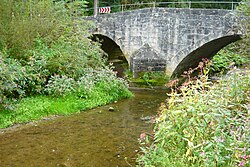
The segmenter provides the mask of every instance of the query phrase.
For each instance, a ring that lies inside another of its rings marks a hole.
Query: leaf
[[[209,149],[209,148],[214,144],[210,142],[204,149],[205,151]]]
[[[177,114],[175,115],[180,114],[182,113],[182,110],[175,110],[171,112],[173,113],[171,114]]]
[[[187,149],[186,154],[185,154],[187,158],[189,154],[190,154],[191,150],[192,149]]]

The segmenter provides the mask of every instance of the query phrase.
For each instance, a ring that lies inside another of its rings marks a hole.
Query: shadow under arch
[[[119,77],[123,77],[124,75],[125,70],[129,69],[129,64],[120,47],[115,41],[108,37],[104,35],[100,34],[91,34],[93,35],[89,38],[93,41],[98,42],[102,45],[101,46],[102,50],[106,53],[107,53],[108,57],[108,63],[113,63],[114,69],[117,73],[118,78]]]
[[[241,39],[241,35],[231,35],[229,36],[225,36],[211,41],[206,43],[197,49],[193,51],[184,58],[183,59],[178,65],[175,69],[173,73],[172,72],[172,77],[179,77],[185,71],[189,69],[189,68],[193,68],[197,67],[200,61],[202,61],[203,58],[207,58],[209,59],[213,57],[218,51],[229,44]]]

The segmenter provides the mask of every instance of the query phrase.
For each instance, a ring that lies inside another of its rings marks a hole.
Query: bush
[[[0,93],[2,98],[7,97],[11,97],[24,96],[25,93],[22,87],[22,83],[25,82],[26,69],[23,67],[22,66],[18,61],[7,57],[6,54],[0,52]]]
[[[1,12],[0,19],[0,50],[4,53],[4,56],[0,55],[4,64],[1,63],[2,68],[1,93],[1,101],[7,97],[11,98],[22,97],[29,95],[34,95],[52,92],[43,90],[48,83],[55,82],[55,79],[51,76],[63,76],[77,80],[84,75],[84,68],[102,68],[105,64],[105,59],[103,56],[103,52],[98,44],[92,42],[87,38],[89,35],[87,30],[92,24],[78,20],[73,19],[74,14],[79,14],[77,8],[84,8],[85,1],[79,0],[68,3],[61,1],[54,2],[49,0],[39,1],[40,0],[30,1],[11,1],[4,0],[0,5]]]
[[[250,0],[243,0],[247,3],[244,3],[238,6],[239,11],[240,11],[244,14],[245,14],[246,17],[243,19],[242,20],[242,25],[245,31],[244,34],[243,39],[237,43],[237,48],[238,52],[239,52],[244,55],[246,55],[249,59],[250,57],[250,49],[249,45],[250,41],[250,16],[249,18],[250,14]]]
[[[238,54],[233,51],[228,47],[225,49],[223,49],[216,54],[211,61],[210,66],[209,64],[209,69],[211,74],[222,72],[223,73],[227,72],[231,68],[235,66],[239,67],[240,66],[241,66],[249,61],[246,57],[240,54]]]
[[[74,91],[75,85],[76,84],[74,79],[68,77],[63,75],[64,76],[54,75],[56,76],[52,76],[48,82],[48,84],[46,86],[45,91],[49,94],[47,95],[56,96],[65,96]]]
[[[27,51],[33,48],[35,44],[35,40],[38,36],[44,39],[48,45],[52,44],[55,41],[62,37],[69,38],[75,38],[75,36],[79,30],[86,30],[85,28],[89,26],[86,22],[81,24],[82,26],[72,28],[76,21],[72,19],[72,15],[78,13],[79,9],[83,9],[87,1],[78,0],[74,0],[71,4],[64,1],[54,2],[51,0],[42,0],[44,1],[36,0],[31,1],[11,0],[2,0],[0,4],[1,15],[0,16],[0,50],[4,48],[8,49],[8,54],[12,57],[20,59],[27,59],[26,55]]]
[[[85,75],[76,82],[71,78],[64,76],[53,76],[51,81],[46,85],[46,91],[53,96],[37,95],[39,96],[26,97],[19,100],[13,105],[13,111],[6,110],[0,112],[0,128],[4,128],[17,123],[23,123],[28,122],[52,115],[67,115],[109,103],[118,100],[122,98],[127,98],[132,96],[132,93],[128,90],[126,82],[122,79],[118,79],[115,77],[115,73],[108,69],[92,69],[88,68],[90,69],[85,69]]]
[[[211,85],[208,81],[206,75],[200,75],[198,80],[188,82],[183,85],[178,92],[174,90],[170,95],[167,106],[162,111],[156,121],[154,138],[150,142],[149,138],[142,142],[143,148],[138,160],[139,165],[144,166],[220,166],[250,166],[250,144],[249,140],[250,132],[249,116],[250,90],[250,74],[248,69],[241,73],[236,70],[233,74],[223,79],[215,85]]]
[[[87,98],[93,94],[94,89],[98,88],[98,90],[101,89],[103,90],[97,92],[102,92],[106,94],[108,94],[115,99],[119,97],[120,95],[119,91],[127,90],[128,86],[128,84],[124,79],[116,77],[116,73],[111,70],[113,69],[107,69],[109,68],[103,69],[97,69],[87,68],[83,77],[80,78],[77,82],[76,92],[78,96],[83,98]]]

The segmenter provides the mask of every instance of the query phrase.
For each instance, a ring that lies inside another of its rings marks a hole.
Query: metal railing
[[[183,1],[179,2],[160,2],[142,3],[128,4],[124,4],[109,6],[110,8],[111,6],[111,13],[121,12],[139,9],[153,7],[157,7],[176,8],[196,8],[215,9],[220,9],[235,10],[238,5],[243,4],[250,4],[249,2],[237,2],[219,1]],[[88,14],[88,15],[92,15],[94,11],[94,8],[90,8],[86,9],[86,11]]]

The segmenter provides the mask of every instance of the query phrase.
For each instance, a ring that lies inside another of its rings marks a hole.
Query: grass
[[[79,112],[99,106],[107,104],[113,102],[122,98],[127,98],[132,96],[132,93],[126,88],[118,88],[110,84],[110,89],[107,89],[105,85],[99,83],[91,92],[87,98],[83,98],[79,97],[77,93],[70,94],[64,97],[55,97],[42,95],[24,98],[20,100],[14,105],[14,111],[6,110],[0,112],[0,128],[5,128],[15,124],[25,123],[38,120],[42,118],[51,116],[56,115],[68,115]]]

